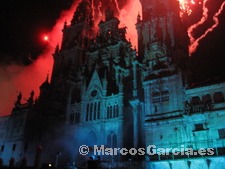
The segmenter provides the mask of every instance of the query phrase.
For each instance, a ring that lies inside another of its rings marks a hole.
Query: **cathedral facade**
[[[57,46],[53,55],[54,62],[51,79],[47,77],[45,81],[40,87],[40,97],[35,101],[33,91],[26,103],[21,103],[22,94],[20,93],[10,116],[0,117],[0,159],[0,165],[34,166],[39,169],[42,164],[51,164],[57,167],[66,163],[76,164],[76,166],[83,166],[88,160],[100,161],[103,168],[118,168],[122,167],[133,168],[160,169],[198,169],[202,168],[217,169],[224,168],[225,160],[224,156],[225,132],[225,126],[223,122],[225,118],[225,82],[217,82],[189,84],[190,74],[188,67],[188,42],[185,29],[182,25],[179,15],[179,5],[177,1],[171,0],[140,0],[142,7],[142,15],[138,15],[136,24],[138,43],[138,53],[126,38],[126,27],[119,27],[120,22],[111,9],[105,11],[105,19],[99,22],[97,32],[93,20],[93,13],[91,4],[88,0],[84,0],[78,5],[70,24],[64,23],[63,31],[62,46]],[[107,148],[146,149],[145,154],[108,155],[104,154],[94,154],[94,146],[101,146]],[[81,155],[78,148],[83,145],[89,146],[89,154]],[[154,153],[157,148],[166,149],[165,153]],[[186,149],[192,150],[196,154],[185,153]],[[201,149],[204,154],[198,154]],[[176,148],[176,153],[172,150]]]

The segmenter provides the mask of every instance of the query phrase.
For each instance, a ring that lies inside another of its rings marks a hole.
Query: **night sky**
[[[73,0],[19,0],[4,0],[0,2],[0,6],[2,7],[0,11],[1,20],[0,25],[0,35],[1,39],[0,44],[0,64],[8,64],[14,62],[21,64],[29,64],[29,61],[26,56],[30,56],[34,59],[43,51],[46,45],[42,42],[41,34],[44,32],[48,32],[54,25],[62,10],[68,9],[72,5]]]
[[[0,64],[8,64],[12,63],[23,64],[30,64],[30,60],[28,58],[36,59],[39,55],[45,49],[46,45],[41,37],[43,33],[51,30],[60,14],[61,11],[69,8],[74,0],[19,0],[2,0],[0,4],[3,7],[0,11],[1,20],[0,25],[0,35],[1,39],[0,44]],[[225,9],[219,17],[220,24],[213,32],[208,34],[204,40],[200,42],[200,45],[196,53],[194,53],[191,59],[192,63],[192,68],[196,77],[195,76],[193,81],[202,80],[208,77],[219,76],[223,76],[223,72],[225,69],[224,59],[225,47]],[[196,30],[196,35],[200,34],[206,30],[206,28],[213,24],[212,16],[217,10],[224,0],[208,0],[208,5],[210,8],[208,21]],[[201,9],[193,9],[193,15],[189,17],[190,23],[199,20],[202,13]]]
[[[225,79],[225,9],[223,9],[221,14],[218,17],[219,21],[219,25],[211,32],[207,34],[207,35],[204,39],[200,41],[200,44],[196,52],[197,53],[194,53],[190,59],[191,61],[191,69],[193,73],[193,81],[206,81],[212,79]],[[213,15],[217,12],[224,0],[208,0],[208,1],[207,5],[209,9],[208,14],[209,15],[207,20],[205,24],[201,25],[195,32],[196,37],[200,36],[202,34],[210,27],[214,24],[213,17]],[[196,9],[196,11],[193,15],[191,19],[194,20],[200,16],[202,15],[202,11],[198,9]]]
[[[72,0],[23,0],[19,1],[15,0],[0,1],[1,8],[0,13],[1,20],[0,25],[0,35],[1,39],[0,44],[0,91],[1,95],[0,100],[0,116],[6,115],[10,114],[16,100],[18,94],[22,91],[22,103],[25,103],[33,89],[35,93],[35,97],[38,97],[39,93],[39,86],[45,81],[47,74],[51,74],[52,65],[53,61],[52,54],[57,43],[61,43],[61,38],[63,25],[66,20],[65,16],[62,16],[63,12],[71,18],[74,9],[71,9]],[[44,41],[42,37],[46,34],[53,37],[48,41]],[[67,10],[71,13],[66,13]]]
[[[51,31],[60,16],[61,12],[69,9],[75,0],[1,0],[0,5],[2,8],[0,11],[0,40],[0,92],[3,99],[0,98],[0,115],[5,114],[9,114],[10,109],[13,105],[13,100],[15,100],[19,91],[21,91],[32,88],[31,86],[35,85],[37,91],[40,84],[44,81],[49,69],[41,72],[42,77],[34,73],[39,67],[32,69],[22,70],[33,64],[31,60],[36,60],[49,46],[43,40],[43,33]],[[219,20],[220,24],[201,41],[197,51],[190,58],[190,68],[192,72],[192,82],[207,81],[211,79],[225,79],[225,8],[219,16]],[[224,1],[225,0],[208,0],[207,6],[209,7],[209,16],[206,22],[195,30],[195,36],[198,37],[209,27],[214,24],[212,17]],[[201,19],[202,11],[198,6],[193,7],[193,14],[189,16],[186,24],[190,25]],[[135,22],[138,11],[131,9],[134,14],[134,20]],[[121,4],[129,0],[117,0]],[[7,111],[1,109],[1,107],[7,107]],[[15,67],[18,65],[23,65],[23,67]],[[131,0],[129,2],[139,1],[137,0]],[[60,31],[56,34],[63,34]],[[26,99],[30,95],[26,94]],[[127,21],[130,19],[123,18]],[[25,86],[29,83],[29,87]],[[52,57],[50,52],[49,57]],[[9,102],[11,104],[6,106]],[[29,93],[30,91],[25,92]]]

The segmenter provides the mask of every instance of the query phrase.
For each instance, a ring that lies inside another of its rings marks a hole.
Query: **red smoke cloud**
[[[137,33],[135,25],[136,23],[138,13],[142,13],[140,1],[138,0],[134,0],[128,4],[122,9],[120,10],[120,14],[119,18],[121,23],[120,26],[126,26],[127,28],[127,39],[130,39],[131,43],[132,43],[133,47],[137,47]]]
[[[45,42],[48,47],[44,53],[35,61],[29,66],[23,66],[13,65],[0,67],[0,88],[1,92],[0,103],[0,116],[6,115],[10,114],[19,93],[21,91],[23,96],[22,103],[27,101],[25,100],[29,98],[32,89],[35,93],[35,97],[38,97],[39,93],[39,86],[46,80],[47,74],[51,75],[52,68],[53,64],[53,60],[52,55],[54,52],[56,45],[61,43],[62,37],[62,31],[65,21],[70,22],[72,18],[77,5],[81,0],[74,3],[71,8],[67,11],[62,12],[61,17],[57,20],[56,24],[50,33],[42,32],[48,36],[47,43]],[[135,26],[137,15],[139,11],[141,14],[141,6],[139,0],[132,0],[120,10],[117,0],[113,0],[119,13],[119,18],[121,21],[121,26],[128,26],[127,33],[127,38],[131,40],[132,43],[135,47],[137,44],[137,38]],[[97,9],[101,7],[101,1],[99,1]],[[100,10],[99,12],[101,13],[104,15]]]
[[[47,74],[51,75],[53,60],[52,55],[54,52],[56,45],[61,43],[62,35],[62,30],[65,20],[71,20],[75,9],[78,3],[77,1],[69,10],[61,13],[61,17],[57,21],[51,32],[47,33],[43,32],[48,35],[48,39],[47,43],[45,42],[48,46],[45,52],[38,57],[38,59],[28,66],[20,66],[16,65],[4,66],[0,67],[0,88],[1,92],[0,103],[0,116],[6,115],[10,114],[19,93],[21,91],[23,96],[22,103],[26,101],[29,97],[32,90],[35,92],[35,97],[38,97],[39,93],[39,86],[46,80]],[[39,37],[42,38],[44,37]]]

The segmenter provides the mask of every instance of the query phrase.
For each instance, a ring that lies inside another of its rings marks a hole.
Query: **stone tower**
[[[52,113],[64,116],[66,111],[66,107],[69,101],[76,102],[80,102],[81,98],[80,94],[81,90],[82,77],[85,72],[86,68],[85,64],[87,59],[85,53],[88,47],[90,37],[94,35],[93,30],[92,10],[91,5],[88,1],[84,0],[79,4],[69,25],[65,21],[64,27],[62,31],[63,35],[61,49],[58,45],[53,55],[54,59],[54,64],[52,73],[51,86],[52,87],[51,92],[51,101]],[[76,93],[71,100],[70,100],[69,96],[70,98],[71,93]]]
[[[145,130],[146,137],[145,142],[146,145],[155,145],[163,147],[165,145],[179,142],[179,138],[175,136],[171,133],[175,132],[176,124],[180,121],[179,117],[181,117],[183,112],[184,86],[183,72],[184,65],[183,67],[184,58],[187,57],[186,47],[182,40],[182,38],[185,34],[181,28],[176,26],[180,23],[179,12],[179,5],[177,1],[166,0],[140,0],[142,7],[142,17],[138,15],[136,27],[138,34],[138,42],[139,56],[142,62],[143,70],[143,80],[142,82],[144,90]]]

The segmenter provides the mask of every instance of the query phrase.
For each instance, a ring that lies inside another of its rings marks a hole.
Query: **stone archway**
[[[92,129],[91,132],[90,130],[86,136],[84,141],[87,146],[90,146],[97,145],[98,141],[98,139],[96,134]]]

